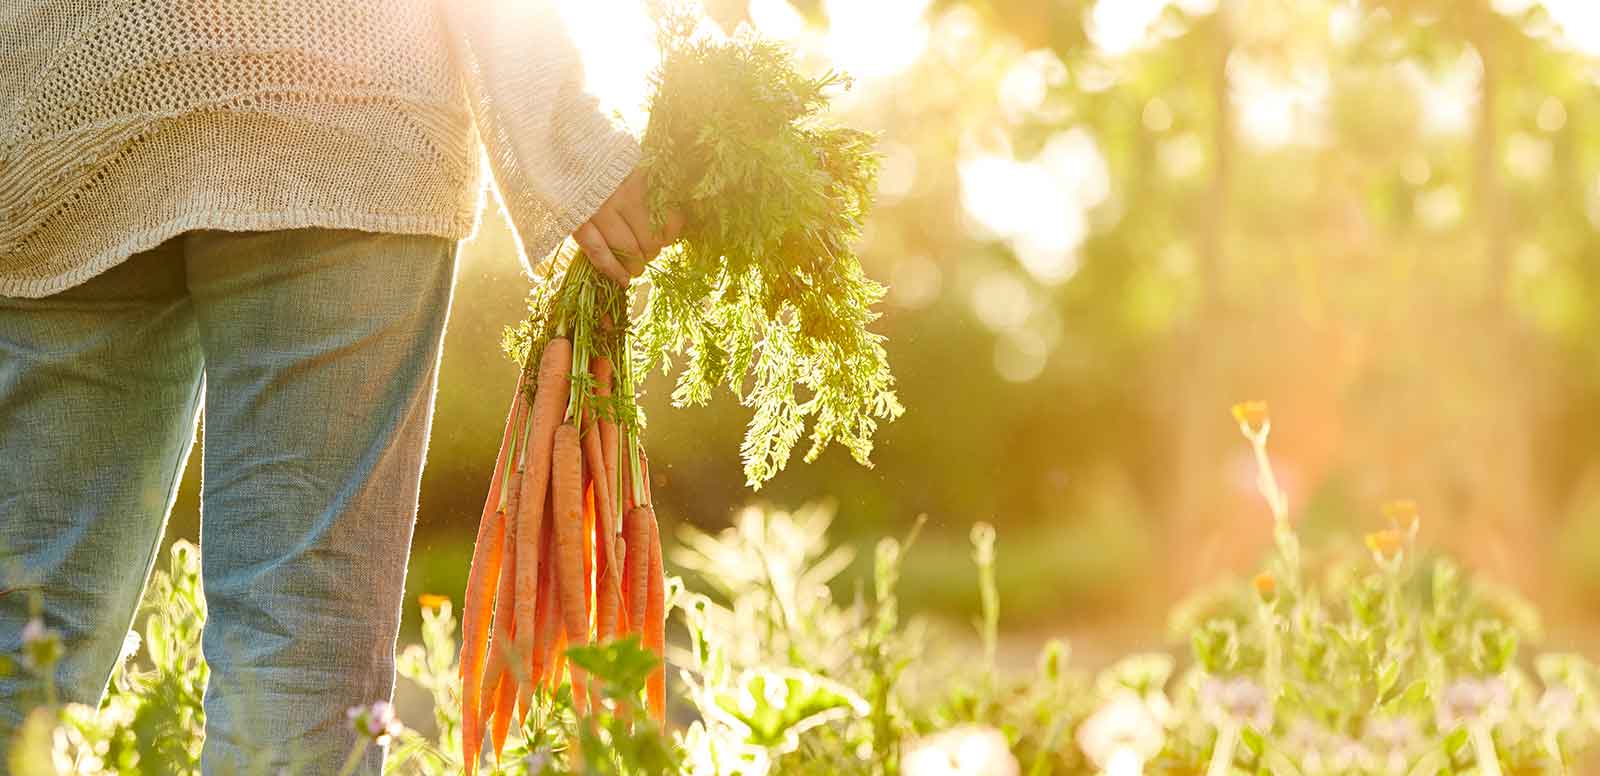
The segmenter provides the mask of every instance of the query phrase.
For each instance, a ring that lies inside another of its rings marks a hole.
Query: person
[[[27,630],[59,633],[65,653],[49,679],[64,701],[95,704],[104,691],[147,581],[202,411],[201,566],[208,617],[201,644],[212,673],[205,692],[204,774],[332,772],[358,742],[345,710],[391,698],[401,599],[459,241],[474,231],[489,176],[526,256],[538,259],[571,235],[599,270],[625,284],[670,240],[676,227],[652,228],[636,142],[585,93],[581,60],[550,0],[14,0],[0,9],[0,444],[0,654],[17,654]],[[17,671],[0,679],[0,764],[7,744],[45,679]],[[383,752],[373,747],[360,765],[367,774],[381,771]]]

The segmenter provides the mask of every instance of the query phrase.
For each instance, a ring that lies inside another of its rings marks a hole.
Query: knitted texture
[[[462,238],[472,233],[481,206],[485,158],[526,257],[542,258],[598,208],[639,160],[637,144],[584,92],[581,62],[549,0],[14,0],[0,4],[0,223],[0,295],[38,297],[61,291],[182,232],[195,229],[253,230],[324,227]]]

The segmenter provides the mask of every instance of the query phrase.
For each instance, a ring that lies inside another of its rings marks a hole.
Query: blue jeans
[[[67,652],[54,678],[64,700],[93,704],[101,697],[145,586],[203,407],[202,578],[209,613],[202,646],[212,672],[205,696],[204,773],[227,774],[299,763],[310,773],[334,772],[357,741],[344,716],[348,707],[391,698],[401,600],[455,264],[455,243],[441,238],[308,229],[257,233],[191,232],[63,293],[38,300],[0,298],[0,654],[16,654],[31,599],[42,600],[44,623],[61,634]],[[0,764],[30,688],[13,676],[0,679]],[[379,773],[383,753],[372,749],[363,772]]]

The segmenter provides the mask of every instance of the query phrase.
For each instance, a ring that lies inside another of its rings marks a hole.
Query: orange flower
[[[1419,520],[1419,514],[1416,502],[1410,499],[1401,499],[1387,502],[1382,507],[1382,513],[1393,525],[1404,531],[1410,531],[1416,526]]]
[[[1259,434],[1265,427],[1269,419],[1267,402],[1259,400],[1252,400],[1235,404],[1232,408],[1232,413],[1237,422],[1251,433]]]
[[[429,593],[425,593],[418,596],[418,602],[421,608],[425,610],[439,610],[451,602],[447,596]]]
[[[1254,577],[1252,583],[1259,597],[1265,602],[1271,602],[1276,598],[1277,592],[1277,582],[1274,576],[1269,572],[1263,572]]]
[[[1404,546],[1405,536],[1396,530],[1384,530],[1369,534],[1365,538],[1366,543],[1370,550],[1381,560],[1387,561],[1393,559],[1399,555]]]

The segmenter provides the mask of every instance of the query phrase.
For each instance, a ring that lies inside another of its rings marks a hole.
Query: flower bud
[[[1268,413],[1268,406],[1265,401],[1257,400],[1236,403],[1232,408],[1233,416],[1247,435],[1254,435],[1262,433],[1266,428],[1270,420]]]
[[[1277,598],[1277,579],[1269,572],[1262,572],[1254,577],[1252,584],[1258,596],[1263,602],[1270,603]]]
[[[437,610],[441,609],[450,603],[449,597],[442,595],[429,593],[425,593],[418,596],[418,602],[421,609],[426,610]]]
[[[1388,562],[1398,557],[1403,549],[1406,537],[1398,531],[1390,529],[1368,534],[1365,538],[1366,544],[1380,562]]]

